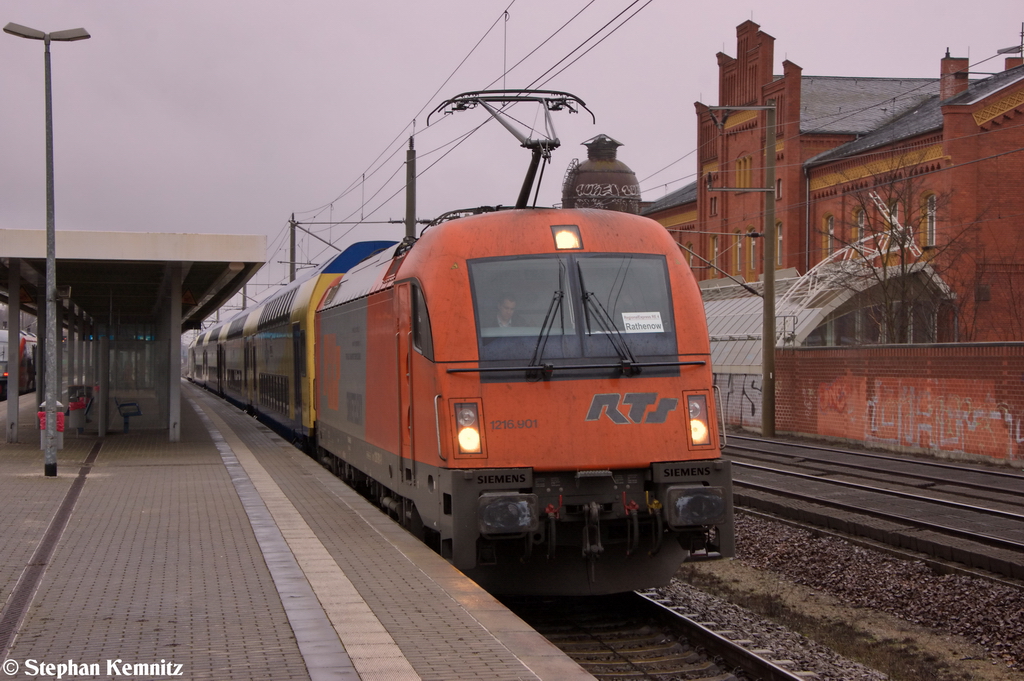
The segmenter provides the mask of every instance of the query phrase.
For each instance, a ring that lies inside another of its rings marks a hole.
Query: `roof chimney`
[[[969,62],[968,58],[952,58],[947,47],[946,55],[941,61],[940,94],[940,100],[946,100],[966,90],[969,85],[968,74]]]
[[[1024,57],[1005,57],[1005,70],[1007,70],[1024,65]]]

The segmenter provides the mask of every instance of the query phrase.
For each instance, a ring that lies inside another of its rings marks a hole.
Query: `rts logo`
[[[594,395],[585,421],[598,421],[603,414],[616,424],[643,423],[661,424],[665,422],[669,412],[675,410],[678,404],[678,400],[673,398],[664,398],[658,399],[657,393],[628,393],[622,396],[618,394],[598,394]],[[623,407],[629,407],[625,416],[619,409],[620,397]],[[656,404],[655,410],[648,412],[647,408]]]

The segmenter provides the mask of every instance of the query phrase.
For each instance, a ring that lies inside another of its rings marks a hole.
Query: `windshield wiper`
[[[544,350],[555,320],[554,313],[557,309],[562,334],[564,337],[565,329],[564,311],[562,303],[564,297],[566,272],[565,263],[559,258],[559,288],[555,291],[540,330],[532,359],[529,366],[540,368],[540,373],[532,369],[527,369],[527,378],[536,380],[541,378],[546,379],[550,378],[554,368],[552,364],[542,364]]]
[[[631,376],[642,371],[624,338],[611,317],[598,298],[593,292],[587,290],[582,270],[578,262],[577,268],[584,304],[584,311],[588,313],[586,321],[587,332],[590,333],[590,309],[594,311],[594,316],[601,328],[608,336],[610,342],[620,360],[620,367],[623,374]]]
[[[540,330],[534,352],[527,371],[527,377],[538,379],[542,378],[546,379],[550,377],[554,367],[549,364],[542,364],[543,353],[553,325],[555,321],[555,309],[560,311],[564,293],[562,289],[555,291]],[[564,320],[563,322],[563,333],[564,331]]]

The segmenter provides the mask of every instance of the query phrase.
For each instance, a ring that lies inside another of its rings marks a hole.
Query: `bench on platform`
[[[124,433],[129,433],[129,418],[135,416],[141,416],[142,412],[137,402],[131,401],[121,401],[119,398],[115,397],[115,402],[119,414],[124,418]]]

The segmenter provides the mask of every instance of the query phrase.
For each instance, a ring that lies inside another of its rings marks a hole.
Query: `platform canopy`
[[[134,429],[167,428],[171,442],[180,438],[180,376],[182,331],[199,328],[202,321],[230,299],[266,261],[266,237],[260,236],[115,232],[57,231],[55,242],[57,298],[46,300],[46,230],[0,229],[0,299],[9,305],[6,355],[12,357],[25,356],[25,364],[9,362],[6,382],[22,391],[36,389],[37,406],[52,387],[61,405],[86,402],[86,408],[74,411],[85,420],[74,427],[88,430],[94,427],[101,438],[117,426],[118,417],[125,433]],[[19,309],[46,320],[48,305],[56,305],[59,329],[54,377],[47,377],[49,361],[43,361],[43,348],[47,348],[46,323],[34,325],[38,343],[33,357],[22,352]],[[7,399],[7,442],[18,442],[18,400]]]
[[[58,231],[56,236],[57,288],[70,287],[70,302],[98,323],[153,324],[162,316],[162,303],[170,294],[171,268],[181,266],[181,331],[199,328],[201,321],[225,303],[254,275],[266,260],[266,236],[80,231]],[[7,283],[12,262],[17,263],[20,271],[21,310],[36,314],[40,289],[45,288],[46,230],[0,229],[0,300],[8,302]]]

